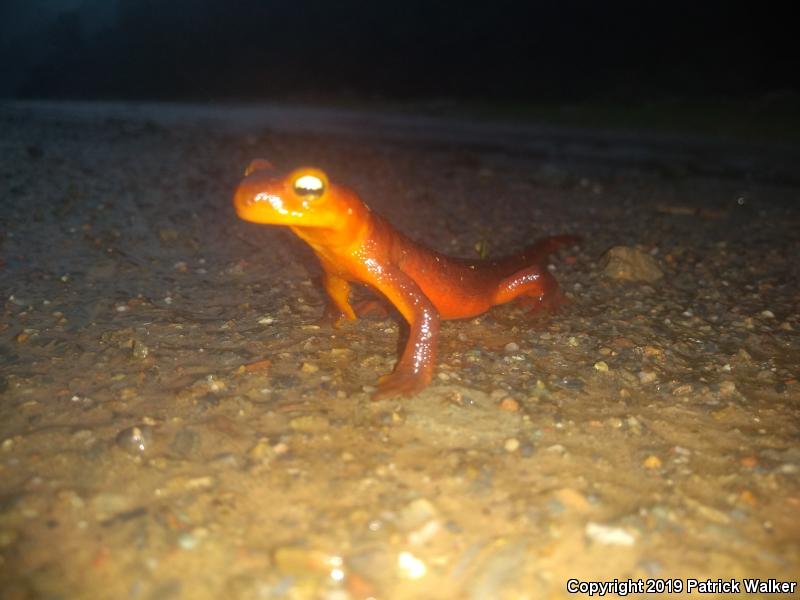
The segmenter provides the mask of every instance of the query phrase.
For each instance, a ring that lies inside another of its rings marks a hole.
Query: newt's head
[[[238,216],[245,220],[258,223],[286,225],[300,227],[334,227],[341,214],[342,207],[339,203],[349,195],[342,189],[331,185],[325,173],[318,169],[310,167],[299,168],[286,175],[277,173],[269,162],[262,159],[255,159],[248,167],[245,174],[234,195],[234,203]]]

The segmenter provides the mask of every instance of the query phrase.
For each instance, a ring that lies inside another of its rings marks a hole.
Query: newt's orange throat
[[[577,237],[566,235],[546,238],[513,256],[483,261],[449,257],[424,247],[392,228],[386,220],[374,213],[348,188],[331,183],[323,171],[308,167],[300,168],[287,175],[277,174],[266,160],[258,159],[251,163],[233,198],[238,216],[246,221],[287,226],[314,249],[324,271],[324,285],[338,318],[356,319],[356,315],[349,302],[350,282],[365,284],[381,294],[395,306],[409,324],[409,339],[393,372],[380,378],[376,397],[416,393],[430,383],[435,363],[440,319],[472,318],[492,307],[520,297],[536,307],[559,299],[558,285],[544,265],[544,259],[562,245],[577,242]]]

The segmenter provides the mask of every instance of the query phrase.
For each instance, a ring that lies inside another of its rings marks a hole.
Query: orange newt
[[[544,259],[559,247],[578,241],[577,237],[566,235],[545,238],[517,255],[491,260],[476,260],[449,257],[424,247],[396,230],[384,219],[375,213],[349,188],[330,182],[325,173],[316,168],[302,167],[283,177],[276,173],[268,161],[256,159],[249,166],[235,193],[234,204],[239,217],[249,222],[287,226],[313,249],[324,269],[324,286],[339,317],[352,320],[357,318],[349,300],[351,282],[366,284],[381,294],[393,304],[409,324],[408,342],[393,371],[380,379],[375,397],[415,394],[430,383],[435,363],[440,320],[472,317],[521,296],[535,307],[559,302],[561,298],[556,280],[543,265]]]

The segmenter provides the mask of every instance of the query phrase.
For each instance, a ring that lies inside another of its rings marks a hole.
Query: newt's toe
[[[380,377],[377,390],[373,394],[371,399],[375,400],[398,396],[412,396],[419,392],[427,386],[428,382],[425,377],[418,374],[410,373],[403,371],[396,371]]]

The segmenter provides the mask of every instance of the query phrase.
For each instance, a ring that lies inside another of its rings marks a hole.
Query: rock
[[[634,247],[617,246],[608,250],[601,260],[604,274],[609,278],[627,281],[633,281],[654,282],[663,277],[663,273],[656,260],[650,255]]]

